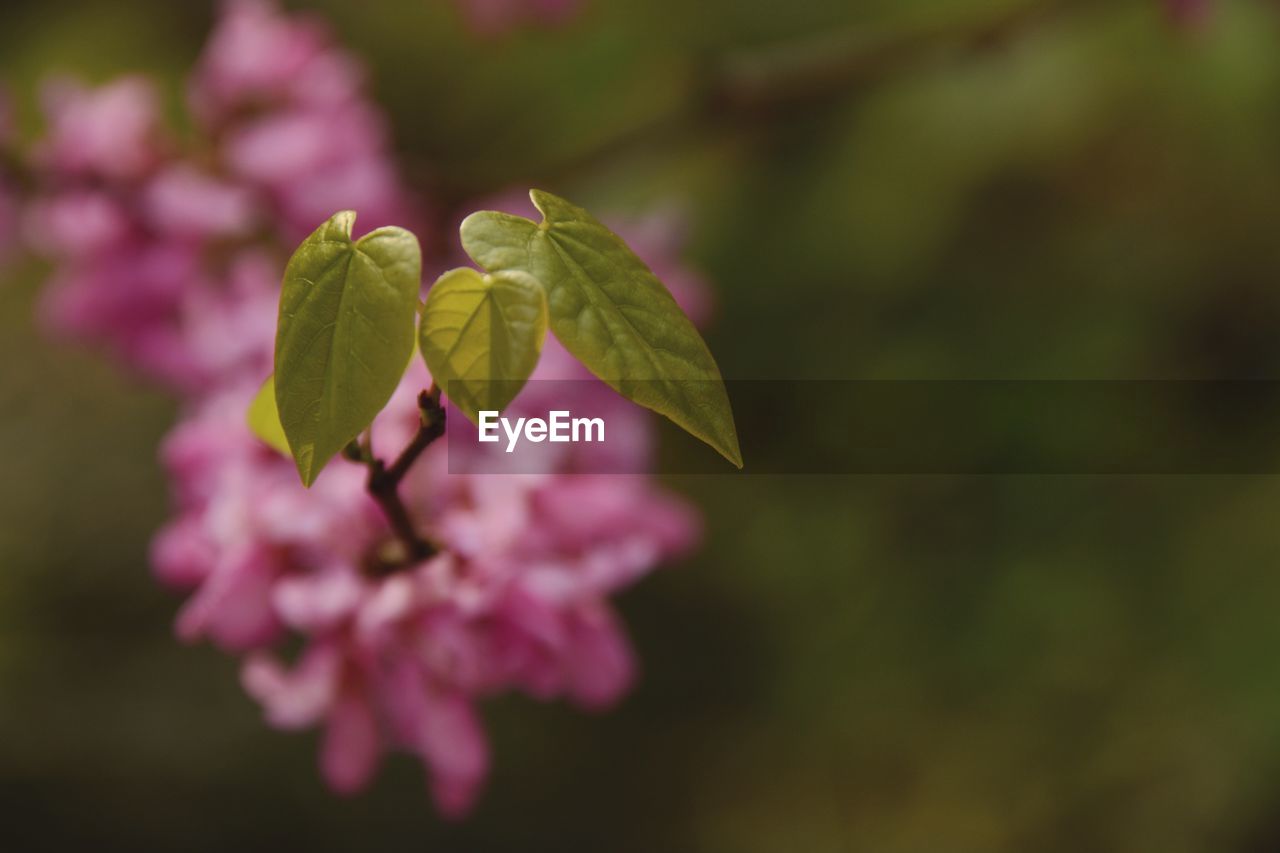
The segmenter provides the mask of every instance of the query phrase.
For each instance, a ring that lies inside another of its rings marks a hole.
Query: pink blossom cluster
[[[181,140],[161,123],[159,94],[149,80],[132,75],[93,89],[66,78],[47,83],[43,99],[48,128],[31,157],[42,191],[28,205],[24,230],[29,245],[54,260],[56,269],[43,306],[46,318],[60,331],[105,345],[132,366],[188,392],[203,391],[238,370],[261,376],[267,366],[280,254],[337,209],[357,208],[365,228],[409,219],[410,208],[388,156],[388,136],[382,116],[364,98],[361,66],[335,47],[323,24],[309,18],[284,17],[264,0],[230,0],[191,78],[187,100],[194,130],[191,140]]]
[[[178,616],[177,633],[186,640],[207,637],[230,652],[245,653],[244,687],[265,706],[269,722],[281,728],[324,726],[319,766],[334,791],[352,792],[366,785],[383,753],[400,748],[423,758],[440,811],[459,816],[472,804],[486,773],[489,753],[476,710],[476,700],[503,690],[518,689],[542,700],[565,696],[586,708],[604,708],[624,694],[634,678],[633,654],[608,598],[661,563],[690,550],[697,538],[696,515],[685,504],[640,476],[551,474],[494,476],[448,474],[445,439],[429,448],[402,484],[402,496],[424,533],[443,548],[440,556],[387,574],[377,564],[395,542],[380,511],[365,489],[362,466],[334,462],[308,492],[300,486],[292,463],[265,446],[245,429],[244,412],[257,384],[239,381],[204,397],[166,441],[162,457],[177,487],[178,517],[157,536],[152,555],[157,574],[165,584],[194,591]],[[610,410],[609,428],[632,439],[610,452],[630,454],[628,461],[587,459],[596,450],[585,444],[563,461],[564,470],[639,470],[650,449],[646,415],[598,383],[594,387]],[[676,235],[667,216],[621,229],[671,283],[684,309],[697,319],[708,306],[700,279],[668,259]],[[370,433],[374,451],[388,457],[407,445],[418,422],[417,392],[431,384],[425,368],[417,359]],[[515,406],[538,407],[537,380],[586,380],[590,375],[553,340],[547,341],[530,390]],[[291,666],[275,650],[281,639],[306,637],[306,648]],[[525,214],[526,203],[497,206]]]
[[[246,407],[271,368],[279,276],[290,248],[335,210],[356,209],[363,229],[391,222],[412,225],[419,205],[400,190],[381,115],[365,98],[361,69],[313,18],[282,13],[264,0],[233,0],[226,5],[186,92],[193,138],[181,139],[160,123],[157,93],[146,79],[129,77],[95,89],[60,80],[45,91],[49,130],[33,152],[40,191],[24,213],[27,239],[56,262],[45,310],[56,326],[77,337],[105,344],[140,371],[167,381],[184,399],[184,415],[161,449],[175,497],[176,516],[155,538],[151,560],[161,582],[189,593],[175,627],[183,640],[206,639],[243,658],[243,685],[276,728],[321,728],[320,765],[323,778],[336,792],[354,792],[369,782],[382,755],[399,750],[421,758],[440,811],[457,816],[470,808],[486,776],[489,754],[476,703],[506,689],[598,709],[616,700],[632,684],[636,662],[609,598],[697,539],[696,516],[683,503],[638,476],[461,476],[447,473],[446,439],[428,448],[401,484],[401,496],[420,532],[441,547],[437,555],[410,566],[391,558],[396,542],[380,509],[366,491],[364,466],[336,459],[309,491],[301,486],[292,463],[252,436],[245,422]],[[677,265],[669,217],[623,230],[695,316],[706,311],[701,282]],[[416,394],[432,382],[418,359],[370,433],[374,452],[388,460],[407,444],[418,421]],[[537,377],[585,378],[584,370],[549,339]],[[648,436],[644,413],[630,406],[613,427],[635,437],[624,452],[645,454]],[[428,258],[433,273],[455,263]]]
[[[319,766],[330,787],[343,793],[364,787],[387,750],[403,749],[424,760],[438,807],[448,815],[462,814],[471,805],[487,772],[488,753],[475,702],[494,693],[515,688],[541,699],[565,696],[590,709],[609,705],[627,689],[633,678],[632,654],[608,597],[692,544],[697,529],[690,511],[644,478],[627,476],[449,476],[444,441],[435,443],[418,461],[401,487],[404,500],[442,553],[417,565],[386,572],[375,567],[380,553],[394,544],[379,510],[363,489],[363,470],[353,463],[332,464],[308,493],[301,488],[291,462],[268,450],[242,428],[248,387],[209,398],[165,441],[164,460],[178,486],[180,514],[156,539],[153,562],[163,582],[195,590],[178,617],[178,632],[185,638],[208,637],[231,652],[245,652],[244,687],[265,706],[269,722],[283,728],[324,726]],[[415,366],[371,431],[374,449],[404,447],[417,425],[416,391],[430,382],[424,367]],[[305,637],[305,649],[291,665],[273,647],[290,635]]]

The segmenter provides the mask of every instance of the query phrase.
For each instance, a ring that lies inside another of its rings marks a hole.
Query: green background
[[[1280,846],[1280,481],[1273,477],[688,477],[671,482],[704,508],[708,537],[697,556],[650,577],[620,601],[645,669],[635,694],[602,717],[512,696],[486,705],[496,764],[487,795],[466,823],[440,821],[411,758],[392,758],[370,792],[346,801],[326,793],[315,772],[315,736],[271,732],[238,687],[235,661],[207,646],[182,647],[169,634],[177,601],[148,577],[146,543],[168,512],[155,446],[176,413],[172,402],[83,351],[47,342],[31,326],[40,268],[24,266],[0,287],[0,832],[25,850],[113,840],[133,850],[916,851],[1266,851]],[[445,0],[316,3],[367,62],[413,182],[447,208],[512,184],[547,186],[601,210],[641,210],[674,197],[690,216],[690,256],[716,284],[720,310],[707,338],[726,375],[737,378],[1275,378],[1280,370],[1280,17],[1267,2],[1224,2],[1203,32],[1173,29],[1153,0],[1037,4],[951,0],[649,0],[645,3],[594,1],[570,27],[486,41],[469,36]],[[23,93],[29,127],[34,81],[59,68],[100,80],[130,69],[158,73],[173,107],[214,12],[205,2],[10,2],[0,10],[0,77]]]

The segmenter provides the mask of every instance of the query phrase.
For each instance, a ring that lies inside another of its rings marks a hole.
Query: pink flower
[[[333,790],[348,794],[368,785],[383,754],[399,750],[421,760],[440,811],[459,816],[472,807],[487,775],[491,756],[476,707],[487,696],[512,690],[600,709],[618,700],[633,683],[637,664],[609,598],[695,543],[699,525],[690,509],[642,476],[570,474],[605,465],[641,471],[651,449],[647,415],[595,380],[552,340],[546,344],[537,378],[582,380],[584,399],[607,410],[618,441],[607,451],[574,448],[537,475],[491,477],[448,474],[447,439],[426,450],[400,486],[416,529],[440,547],[438,555],[409,564],[366,485],[365,467],[337,458],[309,490],[301,487],[293,464],[250,435],[244,411],[271,367],[281,268],[297,241],[337,209],[356,208],[362,230],[390,223],[413,226],[417,205],[401,190],[382,115],[365,100],[361,68],[314,18],[283,14],[267,0],[229,0],[189,85],[190,104],[201,139],[184,149],[158,124],[155,94],[145,81],[131,77],[94,90],[65,82],[49,89],[47,134],[36,148],[43,186],[23,213],[26,240],[56,263],[42,303],[46,320],[65,333],[103,345],[126,363],[169,384],[183,395],[183,416],[161,448],[171,482],[175,516],[154,539],[151,558],[157,580],[187,594],[174,628],[185,642],[206,639],[243,659],[243,684],[277,728],[322,727],[320,773]],[[706,290],[677,260],[678,236],[669,218],[619,226],[694,315],[706,313]],[[374,451],[388,459],[407,443],[418,425],[417,394],[432,382],[418,359],[371,430]],[[509,5],[521,15],[563,16],[576,3],[528,1]],[[538,408],[549,402],[535,382],[515,405]],[[286,662],[284,648],[301,646],[297,659]]]
[[[135,236],[134,225],[125,209],[109,194],[100,190],[84,187],[69,189],[63,192],[34,200],[27,208],[25,227],[27,244],[44,254],[64,256],[69,259],[86,258],[110,251]]]
[[[363,467],[341,460],[333,462],[309,492],[299,484],[291,462],[261,445],[245,428],[243,410],[255,388],[248,386],[209,399],[165,441],[165,462],[177,484],[178,517],[157,539],[153,554],[161,580],[195,592],[178,618],[180,636],[206,636],[231,651],[259,649],[246,660],[244,682],[277,726],[325,725],[320,766],[333,789],[348,793],[366,784],[381,753],[397,748],[415,755],[427,766],[438,806],[447,814],[462,814],[472,805],[487,772],[488,750],[474,707],[483,696],[515,688],[547,700],[562,695],[590,708],[607,707],[624,693],[634,677],[633,655],[607,598],[694,543],[697,527],[689,510],[639,477],[470,477],[446,474],[446,442],[436,442],[410,472],[403,493],[420,527],[446,549],[438,557],[390,572],[370,571],[392,538],[381,515],[365,491]],[[415,365],[374,428],[374,448],[397,449],[416,423],[416,391],[430,383],[423,367]],[[308,639],[307,651],[291,669],[270,648],[290,632]]]
[[[353,59],[335,46],[327,26],[319,18],[303,15],[285,15],[269,0],[224,0],[217,28],[209,39],[189,85],[189,99],[194,112],[208,127],[219,128],[239,114],[291,105],[322,108],[359,101],[363,98],[364,71]]]
[[[269,368],[280,270],[290,250],[320,222],[339,209],[358,209],[362,230],[385,224],[415,225],[414,206],[400,187],[381,114],[364,100],[359,65],[332,43],[325,28],[310,17],[285,15],[265,0],[229,1],[191,82],[192,107],[207,138],[188,153],[167,137],[159,123],[154,90],[141,78],[125,78],[94,90],[64,81],[50,85],[46,101],[49,129],[35,151],[48,187],[28,204],[23,228],[28,244],[57,263],[44,303],[45,317],[60,332],[103,346],[129,365],[190,395],[264,375]],[[0,184],[0,226],[8,211]]]
[[[357,209],[362,230],[389,224],[412,225],[413,209],[400,189],[397,173],[389,159],[387,133],[381,113],[365,101],[363,67],[337,47],[324,23],[306,15],[285,15],[268,0],[229,0],[191,80],[189,101],[196,116],[222,143],[226,169],[239,180],[260,190],[272,205],[271,214],[287,243],[294,243],[338,209]]]
[[[41,308],[47,323],[63,333],[106,345],[124,361],[143,367],[148,373],[181,386],[196,368],[180,329],[173,323],[186,288],[202,286],[199,256],[186,246],[125,242],[91,255],[69,259],[55,273],[44,294]]]
[[[227,239],[243,235],[253,230],[261,216],[253,190],[213,176],[188,164],[179,162],[167,167],[142,189],[143,218],[147,226],[156,234],[177,239],[206,240]]]
[[[244,382],[251,383],[271,373],[280,282],[280,262],[277,255],[261,249],[246,249],[235,254],[224,270],[222,288],[195,288],[184,297],[179,325],[183,332],[186,354],[193,367],[183,387],[195,391],[203,391]]]
[[[143,177],[159,163],[165,143],[159,120],[158,97],[151,82],[139,77],[125,77],[97,89],[89,89],[71,79],[55,79],[44,87],[44,107],[50,123],[49,134],[34,152],[37,162],[50,173],[71,177],[92,177],[115,181],[131,181]]]
[[[338,209],[355,209],[360,213],[362,229],[393,223],[403,216],[407,207],[398,189],[396,172],[386,160],[387,139],[381,116],[364,104],[351,104],[335,110],[295,109],[266,115],[229,130],[226,142],[227,168],[242,181],[263,189],[292,237],[299,239]]]

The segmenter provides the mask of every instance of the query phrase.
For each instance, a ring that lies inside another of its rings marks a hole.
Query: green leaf
[[[537,364],[547,327],[547,301],[539,282],[523,272],[513,271],[485,276],[470,268],[460,268],[444,273],[428,293],[419,332],[419,347],[433,378],[465,415],[475,423],[480,410],[502,410],[514,399]]]
[[[291,456],[289,446],[280,419],[275,397],[274,374],[268,377],[249,405],[246,415],[247,424],[256,437],[285,456]]]
[[[303,242],[291,259],[284,274],[275,351],[275,394],[282,425],[303,483],[310,487],[329,459],[371,423],[393,394],[412,352],[421,275],[421,257],[417,239],[403,228],[381,228],[352,243],[355,212],[345,211],[334,215]]]
[[[463,246],[476,262],[491,272],[524,271],[534,276],[546,288],[551,329],[564,346],[600,379],[631,400],[664,415],[741,467],[742,461],[730,404],[718,367],[703,339],[660,281],[621,240],[587,212],[549,193],[532,189],[530,196],[545,218],[540,225],[520,217],[488,211],[471,214],[460,226]]]

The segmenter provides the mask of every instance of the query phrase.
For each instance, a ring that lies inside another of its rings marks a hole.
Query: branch
[[[904,70],[938,58],[973,55],[999,50],[1032,32],[1038,31],[1063,13],[1095,5],[1099,0],[1034,0],[985,18],[923,26],[889,38],[869,39],[857,33],[813,36],[729,57],[713,72],[709,100],[721,113],[744,118],[758,117],[773,118],[782,112],[835,100]]]
[[[1023,4],[1000,9],[987,16],[914,27],[896,34],[867,36],[861,31],[810,35],[775,45],[710,57],[690,70],[685,92],[666,111],[627,128],[593,146],[574,151],[534,169],[532,177],[549,185],[610,163],[628,154],[676,143],[693,131],[734,132],[784,124],[800,111],[831,106],[898,73],[929,63],[998,51],[1038,31],[1067,13],[1105,6],[1106,0],[1029,0]],[[434,198],[466,199],[499,190],[509,182],[505,177],[497,187],[488,183],[493,164],[487,162],[453,163],[448,174],[434,174],[428,183]]]
[[[404,552],[400,560],[374,560],[368,567],[373,573],[381,575],[430,558],[439,552],[439,547],[419,534],[399,494],[399,485],[421,453],[445,433],[446,413],[439,399],[441,392],[433,383],[432,388],[419,394],[420,425],[412,440],[389,467],[370,453],[358,450],[369,469],[366,488],[381,509]]]

